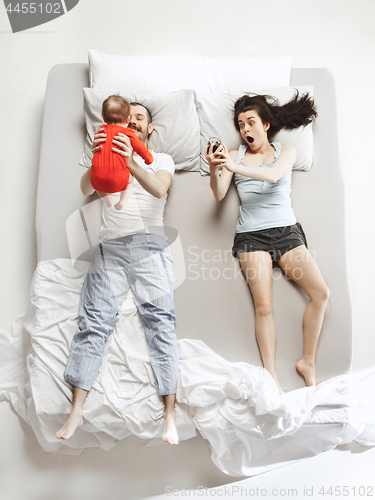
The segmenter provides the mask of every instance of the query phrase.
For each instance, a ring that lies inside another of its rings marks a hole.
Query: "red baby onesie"
[[[142,157],[147,165],[153,163],[153,159],[152,155],[145,145],[140,140],[132,129],[115,124],[107,124],[102,127],[106,134],[106,142],[102,144],[102,149],[93,155],[91,172],[90,176],[92,187],[97,191],[105,193],[116,193],[125,190],[128,184],[130,172],[127,166],[126,158],[119,154],[112,151],[112,147],[117,147],[112,143],[113,137],[120,132],[129,137],[133,150]]]

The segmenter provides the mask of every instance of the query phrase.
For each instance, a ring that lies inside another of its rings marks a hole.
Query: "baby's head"
[[[126,99],[121,96],[117,95],[111,95],[103,102],[102,109],[102,116],[105,123],[110,124],[127,124],[129,120],[130,112],[130,104]]]

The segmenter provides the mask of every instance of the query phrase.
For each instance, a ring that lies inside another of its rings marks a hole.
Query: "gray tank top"
[[[274,183],[254,179],[235,173],[234,179],[241,202],[239,219],[236,228],[237,233],[252,231],[256,231],[265,229],[292,225],[297,222],[292,208],[290,195],[291,191],[291,185],[292,171],[290,170],[286,175]],[[281,143],[277,142],[271,144],[275,149],[275,159],[270,163],[266,165],[261,165],[255,168],[270,168],[279,156],[281,151]],[[247,166],[242,162],[247,149],[247,145],[242,144],[239,149],[236,163]]]

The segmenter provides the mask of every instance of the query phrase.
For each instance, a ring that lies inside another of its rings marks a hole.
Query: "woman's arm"
[[[154,175],[148,172],[133,159],[133,151],[130,140],[128,137],[121,133],[114,137],[113,143],[122,149],[113,148],[111,150],[125,157],[127,161],[127,165],[131,173],[137,180],[142,187],[149,193],[157,198],[161,198],[165,195],[172,183],[172,174],[166,170],[160,170]]]
[[[213,144],[210,147],[208,154],[206,152],[206,157],[208,161],[210,170],[210,187],[213,192],[215,198],[220,201],[224,198],[228,190],[233,176],[233,172],[231,172],[225,168],[222,169],[221,175],[219,175],[219,171],[215,164],[213,163],[215,159],[219,159],[220,155],[219,153],[223,151],[224,145],[223,145],[216,150],[215,153],[212,152]]]
[[[279,157],[271,167],[266,167],[262,168],[249,166],[240,165],[236,164],[234,160],[236,152],[228,152],[224,145],[224,151],[221,159],[216,158],[212,162],[215,168],[224,167],[230,172],[239,174],[251,178],[263,181],[274,183],[287,174],[292,168],[296,161],[296,152],[295,148],[291,146],[283,148]]]

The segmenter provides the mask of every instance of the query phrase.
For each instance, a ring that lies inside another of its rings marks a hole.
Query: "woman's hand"
[[[213,144],[210,145],[208,152],[206,150],[206,156],[210,169],[210,186],[215,198],[220,201],[224,198],[229,188],[233,174],[230,169],[233,162],[230,158],[228,151],[225,145],[221,143],[214,153],[213,150]],[[220,174],[219,167],[223,167]]]
[[[227,147],[222,143],[219,146],[214,153],[213,150],[213,143],[210,147],[208,153],[206,153],[206,157],[208,161],[210,168],[225,168],[230,172],[234,171],[235,164],[230,157]]]
[[[211,171],[213,170],[216,174],[217,170],[215,171],[216,167],[218,167],[217,162],[218,157],[217,152],[222,149],[223,145],[222,143],[218,146],[215,152],[213,152],[213,150],[215,143],[211,143],[208,149],[208,152],[206,149],[206,158],[208,162]]]
[[[92,147],[92,151],[93,153],[97,152],[101,150],[102,146],[98,144],[105,142],[106,140],[106,135],[103,128],[98,128],[95,133]]]

